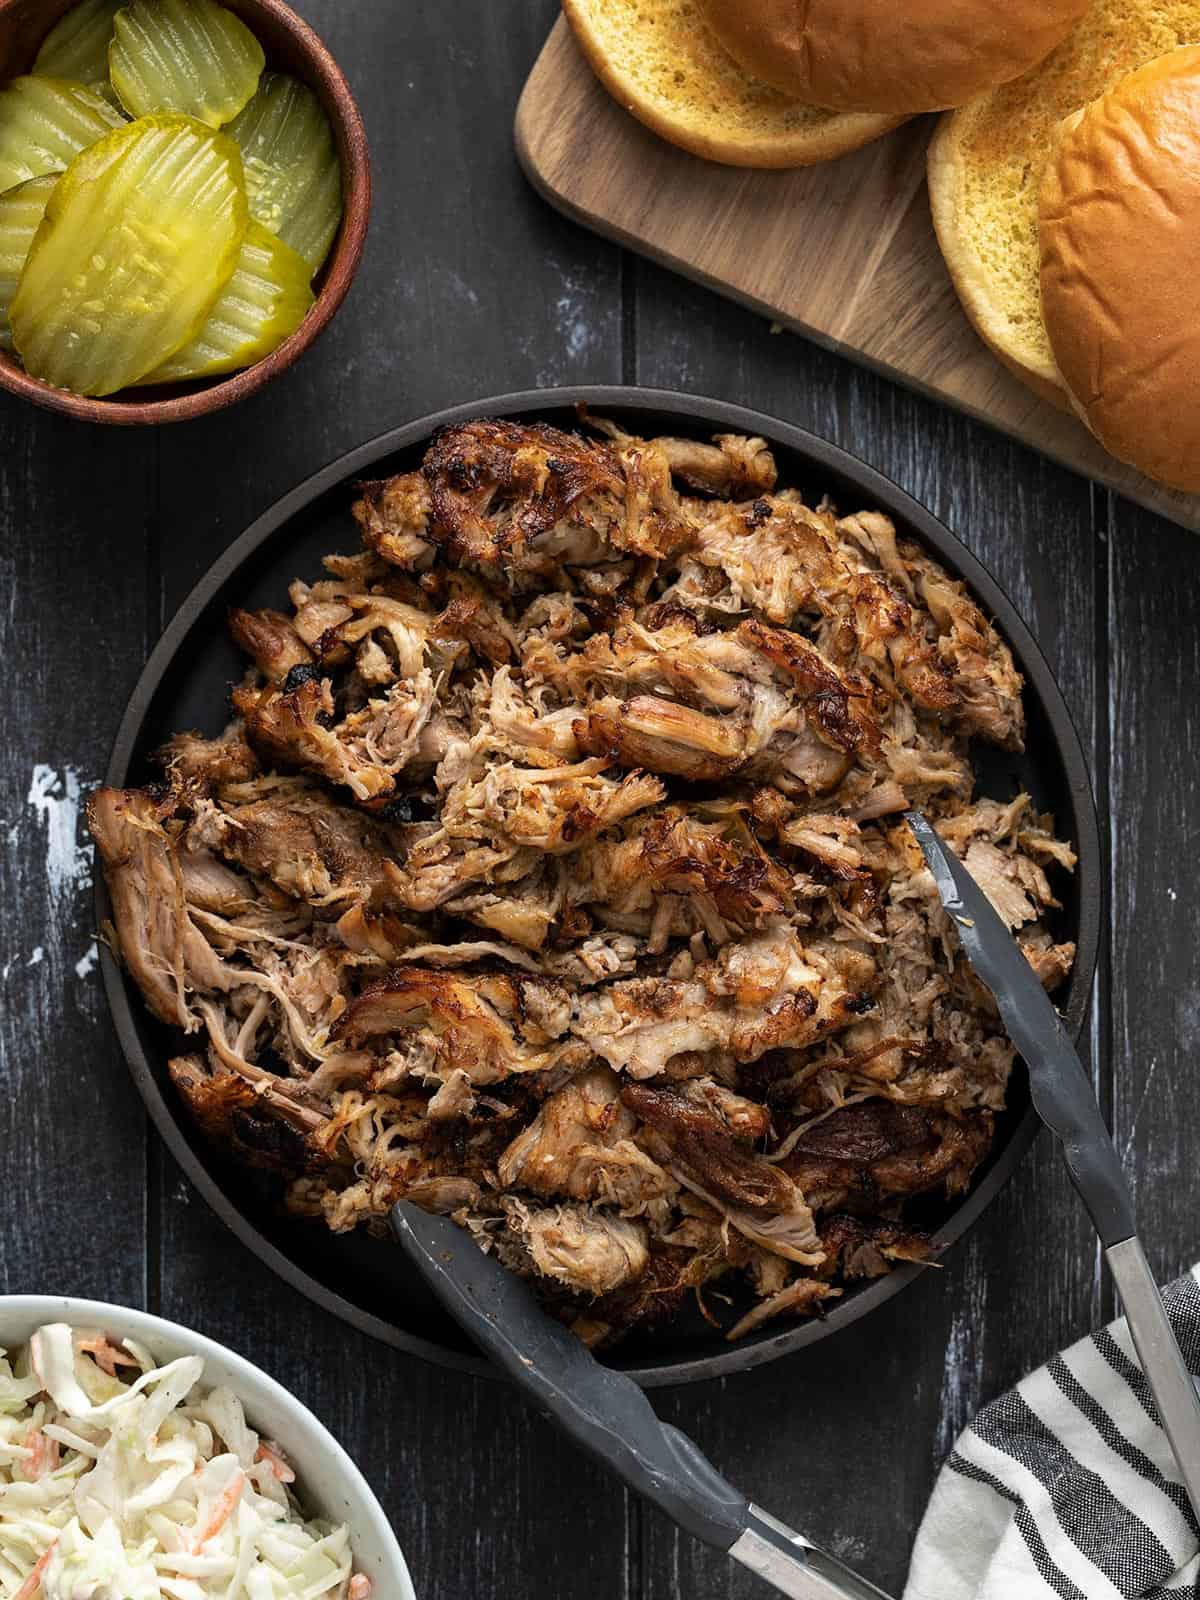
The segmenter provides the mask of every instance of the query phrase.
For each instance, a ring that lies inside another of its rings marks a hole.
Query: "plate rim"
[[[271,504],[210,564],[175,612],[144,665],[121,717],[104,778],[105,785],[124,787],[143,723],[160,683],[197,620],[235,573],[288,521],[318,499],[385,458],[470,419],[578,407],[666,413],[689,423],[766,437],[848,483],[908,529],[967,584],[1012,646],[1045,711],[1070,794],[1077,856],[1079,919],[1067,1017],[1070,1033],[1078,1040],[1089,1013],[1098,959],[1104,892],[1098,816],[1079,732],[1054,674],[1031,630],[1002,586],[960,538],[901,486],[848,450],[783,419],[720,399],[655,388],[621,385],[569,385],[518,391],[459,404],[391,428],[328,462]],[[128,1070],[159,1136],[212,1211],[261,1262],[320,1308],[383,1343],[442,1367],[501,1382],[503,1376],[482,1358],[400,1329],[320,1282],[281,1251],[231,1198],[196,1155],[150,1065],[137,1030],[134,1006],[122,967],[102,942],[101,965],[106,998]],[[645,1388],[701,1382],[752,1369],[837,1333],[900,1293],[925,1269],[911,1263],[863,1287],[826,1315],[715,1354],[682,1360],[666,1358],[622,1370]],[[1042,1125],[1031,1104],[986,1172],[937,1232],[942,1254],[970,1230],[1016,1172]],[[111,916],[103,874],[97,871],[94,890],[98,926]]]

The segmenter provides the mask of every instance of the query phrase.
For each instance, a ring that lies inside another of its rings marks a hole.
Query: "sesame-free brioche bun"
[[[1200,0],[1093,0],[1092,6],[1060,46],[1044,62],[1017,80],[981,95],[940,119],[929,153],[928,170],[932,216],[943,255],[966,314],[980,336],[1004,364],[1044,398],[1070,408],[1041,316],[1038,208],[1040,186],[1064,119],[1106,92],[1126,74],[1178,46],[1200,43]]]
[[[814,164],[854,151],[906,120],[902,115],[839,114],[807,105],[747,74],[717,41],[696,13],[693,0],[563,0],[563,9],[582,49],[603,85],[624,108],[664,138],[703,158],[736,166],[784,169]]]
[[[1019,76],[1054,50],[1084,12],[1089,0],[697,0],[715,35],[748,72],[788,94],[829,109],[911,115],[958,106],[979,92]]]
[[[1075,409],[1110,453],[1173,488],[1200,492],[1200,321],[1195,314],[1200,277],[1200,47],[1174,49],[1124,78],[1103,96],[1066,121],[1040,192],[1041,288],[1043,315],[1052,352]]]

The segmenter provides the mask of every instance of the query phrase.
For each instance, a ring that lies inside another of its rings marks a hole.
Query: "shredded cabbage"
[[[158,1367],[137,1344],[113,1345],[101,1331],[45,1324],[11,1363],[0,1348],[0,1600],[323,1600],[367,1600],[372,1586],[355,1572],[347,1527],[305,1518],[288,1490],[295,1477],[281,1449],[248,1426],[240,1400],[227,1388],[202,1388],[203,1360],[190,1355]]]

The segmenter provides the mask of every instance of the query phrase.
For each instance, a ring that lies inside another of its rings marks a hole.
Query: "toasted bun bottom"
[[[971,326],[993,354],[1015,375],[1042,398],[1065,410],[1071,406],[1045,337],[1037,278],[1030,283],[1022,279],[1017,217],[1006,231],[1003,221],[1004,196],[988,197],[972,179],[977,177],[964,159],[963,125],[956,116],[943,117],[930,144],[927,161],[929,197],[933,224],[949,274]],[[963,227],[967,218],[974,227]]]

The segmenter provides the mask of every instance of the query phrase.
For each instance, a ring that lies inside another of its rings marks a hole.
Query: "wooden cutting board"
[[[552,204],[576,220],[754,309],[787,327],[980,418],[1066,465],[1195,531],[1200,531],[1200,496],[1173,493],[1112,459],[1074,418],[1035,397],[991,356],[966,321],[945,269],[929,218],[923,166],[930,119],[918,119],[851,156],[816,167],[783,172],[752,171],[704,162],[659,139],[622,109],[598,83],[560,17],[526,85],[515,117],[517,153],[531,182]]]

